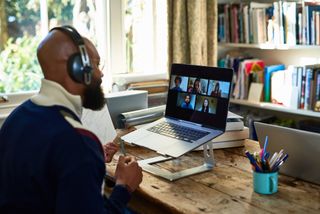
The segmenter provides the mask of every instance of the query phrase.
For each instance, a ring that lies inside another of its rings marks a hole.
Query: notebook
[[[183,64],[172,64],[171,68],[165,116],[158,120],[123,136],[122,139],[128,143],[141,146],[155,151],[159,154],[176,158],[202,145],[225,132],[233,71],[233,69]]]
[[[263,123],[255,122],[254,124],[257,134],[261,148],[263,148],[265,137],[268,136],[268,142],[267,150],[271,156],[274,152],[278,152],[282,149],[289,155],[288,158],[280,168],[280,172],[287,175],[298,178],[318,184],[320,184],[320,172],[319,174],[320,158],[319,156],[320,152],[320,134],[316,133],[274,125]]]

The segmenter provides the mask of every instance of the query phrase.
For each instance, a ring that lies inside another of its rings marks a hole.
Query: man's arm
[[[130,199],[130,194],[126,188],[121,186],[115,186],[109,199],[102,196],[102,184],[101,171],[97,165],[89,162],[85,163],[79,160],[80,164],[76,167],[73,167],[67,172],[58,178],[56,200],[56,207],[55,209],[56,213],[93,213],[97,214],[108,213],[122,213]]]
[[[97,214],[108,213],[119,213],[123,212],[130,197],[130,193],[125,188],[119,187],[115,187],[109,199],[102,197],[102,186],[105,173],[105,166],[103,152],[100,145],[91,138],[87,136],[74,136],[72,137],[66,137],[58,139],[59,145],[55,149],[55,160],[52,161],[52,173],[55,178],[56,191],[55,204],[56,202],[55,211],[57,213],[93,213]]]

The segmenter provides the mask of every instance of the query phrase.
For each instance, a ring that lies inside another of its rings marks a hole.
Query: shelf
[[[320,46],[312,45],[277,45],[265,43],[266,44],[255,44],[237,43],[220,43],[219,42],[218,47],[231,48],[250,48],[254,49],[271,50],[299,50],[308,49],[306,50],[315,49],[320,49]]]
[[[307,116],[309,117],[320,118],[320,112],[315,112],[310,110],[306,110],[289,108],[284,106],[271,103],[263,102],[251,102],[246,100],[236,99],[230,99],[230,103],[235,104],[246,106],[263,109],[287,113],[298,115]]]
[[[231,2],[234,3],[249,3],[253,1],[251,0],[232,0],[234,1],[226,0],[218,0],[218,4],[226,4]],[[277,0],[254,0],[254,2],[265,3],[272,3],[276,1]],[[301,3],[302,0],[285,0],[288,2],[294,2]],[[304,2],[313,2],[317,0],[315,0],[304,0]]]

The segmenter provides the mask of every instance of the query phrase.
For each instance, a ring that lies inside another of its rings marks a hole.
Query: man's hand
[[[138,164],[135,158],[131,156],[119,156],[119,158],[117,166],[115,173],[116,184],[120,185],[124,185],[128,188],[129,192],[132,192],[137,189],[139,185],[142,181],[142,177],[143,177],[141,168]]]
[[[107,143],[105,146],[104,144],[105,161],[106,163],[110,163],[115,153],[118,151],[119,147],[116,143],[111,142]]]

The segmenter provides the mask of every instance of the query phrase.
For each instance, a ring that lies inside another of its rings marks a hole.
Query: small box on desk
[[[118,121],[117,122],[118,117],[121,113],[126,112],[148,108],[148,92],[143,90],[130,90],[128,91],[115,92],[107,94],[106,94],[105,98],[110,114],[113,124],[116,128],[120,127],[119,126]]]

